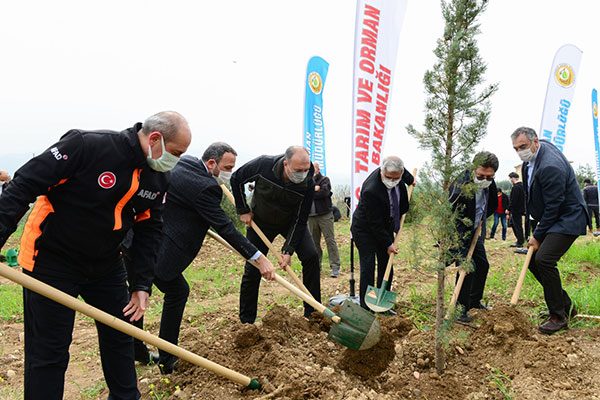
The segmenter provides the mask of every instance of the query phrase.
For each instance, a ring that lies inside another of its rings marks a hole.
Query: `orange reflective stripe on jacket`
[[[151,216],[150,209],[136,215],[135,216],[135,223],[137,223],[145,220],[150,218]]]
[[[129,190],[117,204],[115,208],[115,212],[114,215],[115,221],[113,230],[118,230],[122,228],[122,210],[125,205],[133,196],[136,192],[139,187],[141,169],[135,169],[133,173],[131,185]]]
[[[29,271],[33,271],[37,251],[35,248],[35,243],[37,239],[42,233],[40,227],[42,223],[50,213],[54,212],[54,208],[46,196],[40,196],[37,200],[27,220],[21,240],[20,249],[18,256],[18,263],[25,269]]]

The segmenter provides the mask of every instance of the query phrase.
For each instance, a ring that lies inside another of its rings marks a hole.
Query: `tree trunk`
[[[444,297],[445,275],[445,268],[443,268],[444,264],[441,264],[437,276],[437,291],[436,314],[435,356],[435,362],[436,372],[441,376],[444,370],[445,360],[445,356],[442,341],[444,318],[445,313],[444,310]]]

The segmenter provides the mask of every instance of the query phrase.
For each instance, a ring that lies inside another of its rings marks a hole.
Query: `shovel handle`
[[[393,264],[395,253],[392,253],[389,257],[388,261],[384,275],[383,280],[387,282],[391,273],[391,269]],[[394,238],[393,246],[396,247],[399,241],[401,229],[405,219],[406,214],[402,214],[399,225],[399,229]],[[413,185],[409,185],[407,193],[408,202],[411,198],[412,191],[414,187]],[[416,181],[417,168],[413,168],[413,177],[415,177],[415,183]]]
[[[320,303],[316,301],[313,297],[308,295],[289,282],[284,278],[277,274],[275,274],[275,279],[277,282],[309,304],[319,312],[330,318],[333,322],[337,323],[341,322],[341,317],[334,315],[333,317],[329,315],[330,311]],[[231,250],[242,258],[245,258],[219,235],[209,230],[207,234],[227,248]],[[251,260],[246,260],[257,268],[259,267],[256,262]]]
[[[184,360],[199,366],[249,388],[257,388],[258,382],[246,376],[197,355],[149,333],[86,303],[32,277],[0,263],[0,275],[18,284],[69,308],[79,312],[95,320],[133,337],[157,347]]]
[[[281,264],[283,260],[281,253],[275,248],[270,240],[266,236],[253,220],[251,222],[251,227],[258,235],[269,249],[276,257]],[[299,287],[308,295],[312,298],[312,295],[305,286],[295,273],[290,267],[286,265],[284,270],[289,274],[296,284]],[[221,184],[221,188],[225,194],[235,207],[235,200],[232,194],[225,185]]]
[[[516,305],[518,301],[524,282],[526,275],[533,253],[533,247],[529,247],[526,258],[520,273],[517,284],[514,291],[513,295],[511,299],[511,305]]]
[[[459,273],[459,278],[450,301],[449,310],[455,307],[457,300],[467,273],[466,271],[461,269]],[[470,262],[478,239],[481,233],[483,220],[482,222],[481,220],[478,226],[473,237],[468,251],[466,259],[466,263]]]

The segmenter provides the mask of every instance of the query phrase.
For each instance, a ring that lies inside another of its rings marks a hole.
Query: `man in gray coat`
[[[568,318],[576,313],[575,307],[567,293],[562,287],[557,263],[570,247],[579,235],[585,235],[588,218],[585,205],[572,167],[561,151],[548,141],[540,140],[532,128],[520,127],[511,136],[513,147],[523,162],[522,170],[526,199],[527,213],[538,223],[526,247],[533,247],[534,251],[529,267],[534,276],[543,287],[545,300],[549,310],[549,319],[539,327],[539,331],[545,334],[551,334],[568,328]]]

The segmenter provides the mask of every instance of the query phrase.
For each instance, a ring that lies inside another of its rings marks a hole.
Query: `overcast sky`
[[[324,110],[327,168],[334,185],[350,183],[352,61],[356,4],[354,0],[119,1],[5,1],[0,4],[0,136],[0,168],[13,172],[28,155],[43,151],[70,128],[122,130],[160,110],[177,110],[189,120],[194,137],[188,153],[200,156],[207,145],[220,139],[238,150],[238,165],[262,154],[281,154],[288,145],[302,143],[306,63],[314,54],[323,57],[330,65],[324,91]],[[568,119],[565,155],[577,164],[595,164],[590,93],[600,83],[594,71],[599,71],[597,20],[600,10],[599,1],[515,0],[493,0],[480,20],[482,32],[478,38],[481,55],[487,64],[486,83],[499,82],[499,90],[492,99],[492,112],[487,135],[478,148],[495,152],[500,160],[499,180],[504,180],[519,160],[511,146],[509,135],[515,128],[524,125],[539,130],[548,77],[555,52],[562,44],[573,43],[584,52]],[[438,0],[409,0],[400,39],[384,155],[400,155],[408,168],[420,167],[429,157],[405,131],[408,123],[422,127],[424,102],[423,73],[436,62],[432,51],[444,28]]]

